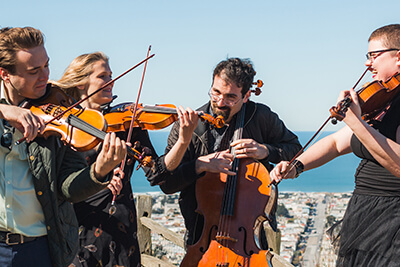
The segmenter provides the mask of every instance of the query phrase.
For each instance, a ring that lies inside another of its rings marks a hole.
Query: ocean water
[[[360,159],[351,154],[349,154],[335,159],[321,167],[305,172],[295,179],[284,180],[279,184],[278,188],[280,192],[285,191],[318,192],[351,192],[354,188],[354,173],[360,161]],[[159,192],[160,190],[158,186],[151,187],[146,178],[142,169],[135,171],[131,180],[132,182],[132,188],[134,193],[153,192]],[[165,131],[149,131],[150,137],[153,145],[156,151],[159,155],[163,154],[167,143],[167,139],[169,132]],[[314,132],[307,132],[294,132],[299,138],[302,145],[305,145],[309,139],[313,136]],[[333,132],[323,132],[317,141],[326,136]]]

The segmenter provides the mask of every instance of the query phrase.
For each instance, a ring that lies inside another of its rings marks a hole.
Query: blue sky
[[[149,61],[140,101],[146,104],[169,103],[186,107],[197,108],[208,100],[207,92],[211,84],[211,73],[216,64],[227,57],[251,58],[257,72],[256,78],[264,81],[263,93],[259,97],[251,96],[252,100],[267,104],[279,115],[289,128],[295,131],[316,131],[329,115],[329,108],[335,104],[340,91],[351,88],[365,69],[364,64],[368,46],[367,39],[373,30],[386,24],[399,23],[399,1],[342,0],[338,1],[313,0],[307,1],[238,1],[234,0],[224,1],[157,0],[135,1],[72,0],[66,1],[23,1],[13,0],[2,6],[0,26],[32,26],[41,29],[46,37],[46,47],[50,57],[51,79],[59,79],[67,66],[76,56],[86,52],[103,51],[110,57],[110,64],[115,77],[146,57],[148,45],[152,45],[152,52],[156,56]],[[118,97],[115,103],[135,101],[140,82],[142,67],[115,82],[114,92]],[[338,130],[342,125],[328,126],[327,130]],[[370,80],[370,74],[363,82]]]

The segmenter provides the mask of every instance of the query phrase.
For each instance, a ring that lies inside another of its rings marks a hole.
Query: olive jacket
[[[43,210],[47,232],[50,253],[53,266],[68,266],[72,261],[78,249],[78,226],[73,207],[72,202],[78,202],[105,188],[112,175],[111,172],[105,179],[106,182],[101,182],[94,177],[94,164],[88,166],[82,154],[74,151],[63,144],[57,136],[50,136],[46,139],[38,136],[34,141],[28,144],[27,149],[29,166],[32,173],[35,192]]]

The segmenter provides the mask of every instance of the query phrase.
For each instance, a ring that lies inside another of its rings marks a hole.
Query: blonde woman
[[[123,171],[116,169],[115,173],[119,172],[124,179],[115,176],[108,188],[85,200],[74,205],[80,227],[79,235],[80,247],[72,266],[140,266],[140,251],[137,238],[137,231],[136,212],[130,180],[134,167],[134,163],[126,164]],[[112,74],[107,56],[101,52],[80,55],[73,60],[60,80],[52,82],[71,96],[78,100],[90,94],[111,80]],[[107,112],[109,105],[113,99],[113,83],[80,104],[82,107],[94,109],[103,112]],[[147,147],[154,151],[147,132],[136,127],[133,132],[130,142],[139,141],[142,146]],[[88,163],[93,161],[98,153],[98,148],[84,153]],[[127,132],[116,133],[121,139],[126,140]],[[114,194],[117,195],[114,205],[111,204]]]

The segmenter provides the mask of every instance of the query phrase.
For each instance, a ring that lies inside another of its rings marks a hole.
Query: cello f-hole
[[[250,252],[247,252],[246,246],[247,240],[247,233],[246,228],[242,227],[239,227],[239,232],[243,231],[245,233],[243,233],[244,235],[243,250],[244,251],[246,255],[250,257],[253,253],[254,255],[254,251],[250,250]]]
[[[217,230],[218,232],[218,227],[217,225],[213,225],[210,229],[208,236],[208,240],[207,244],[208,244],[206,248],[201,247],[199,248],[200,252],[205,253],[208,249],[210,245],[212,238],[212,233],[214,228],[216,232]]]

